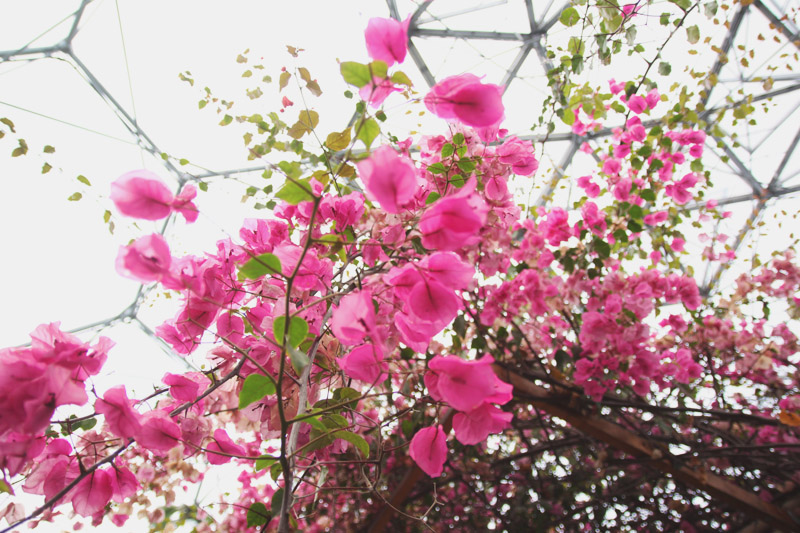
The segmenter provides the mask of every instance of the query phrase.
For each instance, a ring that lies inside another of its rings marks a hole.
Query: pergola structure
[[[716,176],[717,203],[733,207],[740,226],[730,246],[739,251],[753,236],[761,219],[790,206],[800,191],[800,156],[796,155],[800,136],[800,73],[768,71],[771,61],[785,53],[791,58],[800,48],[800,31],[784,15],[798,3],[769,0],[736,3],[737,10],[718,45],[718,53],[705,68],[717,82],[703,90],[701,121],[707,126],[706,157]],[[547,51],[554,33],[562,30],[558,19],[567,2],[556,0],[544,2],[529,0],[484,0],[473,2],[387,0],[388,15],[401,21],[409,16],[409,53],[426,84],[433,86],[439,78],[460,73],[448,71],[447,54],[466,49],[475,54],[476,60],[492,64],[497,78],[487,80],[505,86],[508,94],[523,95],[531,91],[531,108],[539,105],[547,90],[533,91],[531,84],[547,85],[547,73],[555,67]],[[741,507],[753,519],[739,524],[741,531],[762,531],[769,527],[791,527],[799,492],[793,488],[775,505],[761,503],[727,480],[714,487],[704,487],[686,467],[660,457],[667,449],[647,441],[640,435],[623,435],[622,427],[599,427],[581,404],[561,412],[555,406],[570,390],[553,386],[543,388],[516,374],[515,385],[520,395],[554,416],[567,419],[580,431],[634,455],[647,455],[652,467],[717,498],[730,489],[726,504]],[[70,30],[60,42],[46,47],[23,46],[17,49],[0,51],[0,64],[57,57],[72,64],[92,90],[110,107],[138,147],[162,161],[166,171],[173,176],[179,188],[188,182],[263,171],[263,166],[197,174],[189,174],[161,155],[163,151],[137,121],[137,117],[104,86],[101,73],[92,73],[72,46],[91,0],[82,0],[70,17]],[[579,137],[565,128],[551,133],[512,132],[541,146],[542,160],[553,162],[535,201],[538,206],[555,201],[560,187],[579,171],[575,162],[584,141],[596,146],[612,134],[612,128],[606,127]],[[75,331],[98,330],[123,322],[132,323],[157,340],[150,327],[137,316],[151,288],[142,285],[130,305],[117,314],[81,327]],[[764,104],[770,111],[758,127],[743,119],[730,121],[730,112],[744,105]],[[699,275],[705,295],[713,294],[725,273],[725,266],[710,266]],[[483,18],[493,20],[513,18],[515,27],[490,29],[468,25]],[[421,475],[413,472],[391,504],[400,508]],[[767,61],[741,61],[747,51],[757,46],[766,49]],[[375,519],[371,531],[383,531],[393,512],[389,510]],[[754,43],[758,33],[768,33],[767,42]],[[158,341],[169,354],[169,347]]]

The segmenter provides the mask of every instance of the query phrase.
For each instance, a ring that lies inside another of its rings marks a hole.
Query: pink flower
[[[375,108],[379,107],[392,92],[402,92],[403,89],[394,85],[391,80],[374,77],[372,83],[368,83],[359,90],[359,95],[361,99],[369,103],[371,107]]]
[[[507,413],[493,405],[484,403],[475,409],[467,413],[457,413],[453,419],[453,428],[456,439],[463,444],[468,445],[473,445],[485,441],[489,434],[497,433],[508,427],[513,416],[511,413]]]
[[[213,436],[213,441],[206,446],[207,454],[207,459],[210,464],[217,465],[228,463],[233,458],[229,455],[239,456],[247,456],[247,452],[243,447],[236,444],[230,438],[225,430],[221,429],[216,429]],[[228,455],[222,455],[214,452],[221,452]]]
[[[110,469],[108,469],[113,496],[112,497],[115,502],[121,503],[127,498],[135,494],[136,489],[140,486],[134,475],[129,469],[123,466],[115,465]]]
[[[106,423],[114,435],[124,438],[129,438],[133,437],[141,430],[140,415],[133,409],[133,405],[137,402],[128,398],[126,390],[124,386],[120,385],[109,389],[104,395],[102,399],[95,400],[95,411],[104,416]]]
[[[647,107],[647,102],[643,96],[637,95],[632,95],[628,100],[627,104],[630,110],[637,114],[642,113]]]
[[[338,306],[334,309],[331,319],[331,329],[338,340],[344,344],[353,345],[361,343],[368,336],[375,342],[380,342],[377,334],[375,313],[371,293],[367,290],[353,292],[342,297]]]
[[[603,164],[602,171],[606,174],[612,177],[617,176],[621,169],[621,163],[619,159],[613,158],[607,158]]]
[[[167,217],[173,210],[179,212],[186,218],[187,222],[193,222],[197,217],[197,209],[191,200],[196,196],[196,188],[192,185],[187,185],[176,198],[153,172],[143,169],[129,172],[123,175],[111,184],[111,193],[110,197],[119,211],[126,216],[148,220],[158,220]]]
[[[409,449],[409,455],[423,471],[432,477],[437,477],[441,475],[447,454],[446,436],[441,425],[437,425],[420,429],[412,439]]]
[[[646,102],[649,109],[654,109],[660,101],[660,97],[659,93],[657,89],[651,89],[645,97]]]
[[[141,429],[135,436],[136,441],[143,447],[158,453],[166,453],[174,447],[180,444],[181,432],[179,426],[170,418],[161,413],[153,411],[144,415]]]
[[[111,184],[111,199],[121,213],[127,216],[149,220],[158,220],[166,217],[170,214],[173,195],[169,189],[161,182],[157,175],[150,171],[142,169],[129,172],[124,174]]]
[[[399,213],[402,206],[410,201],[416,194],[419,188],[414,166],[406,157],[398,155],[390,146],[382,146],[371,154],[369,158],[357,164],[359,175],[364,183],[369,197],[379,202],[385,211],[392,213]]]
[[[680,237],[675,237],[672,242],[671,244],[671,248],[675,251],[679,252],[683,252],[685,243],[684,239],[678,238]]]
[[[609,87],[612,94],[617,94],[622,91],[623,91],[625,87],[625,83],[623,82],[616,82],[613,78],[609,80]]]
[[[181,214],[188,223],[194,223],[198,217],[199,212],[196,206],[192,201],[197,196],[197,190],[195,186],[191,184],[186,184],[172,202],[171,206],[173,210]]]
[[[389,66],[395,63],[402,63],[406,57],[408,39],[407,34],[410,21],[410,17],[401,22],[390,18],[370,18],[365,33],[367,52],[372,59],[383,61]]]
[[[443,357],[438,355],[430,361],[429,368],[436,372],[438,379],[436,383],[436,393],[446,402],[459,411],[471,411],[486,402],[504,404],[512,398],[512,386],[499,380],[491,368],[494,359],[490,355],[486,355],[480,359],[471,361],[463,360],[456,356]]]
[[[422,234],[422,243],[427,248],[448,251],[456,250],[475,241],[477,235],[485,221],[486,215],[485,206],[479,206],[478,210],[468,197],[459,196],[449,196],[438,200],[420,219],[419,228]]]
[[[667,219],[669,215],[667,211],[656,211],[658,212],[651,213],[644,216],[643,220],[645,224],[650,225],[655,225],[659,224]]]
[[[374,384],[383,382],[387,376],[386,372],[388,368],[387,364],[383,360],[383,355],[380,349],[372,344],[365,344],[354,349],[345,356],[338,360],[338,364],[347,375],[351,377],[370,384]]]
[[[111,479],[108,471],[104,469],[100,470],[96,470],[80,481],[70,494],[74,511],[81,516],[87,517],[102,511],[111,498],[113,493]]]
[[[622,6],[622,11],[624,16],[629,17],[636,16],[634,15],[638,14],[638,9],[636,9],[636,5],[635,3],[633,4],[627,4]]]
[[[126,277],[142,282],[162,281],[171,277],[170,268],[172,261],[169,246],[162,236],[158,234],[152,234],[138,239],[129,245],[121,247],[116,262],[116,268],[118,273]]]
[[[577,183],[579,187],[583,188],[589,198],[595,198],[599,195],[600,191],[600,186],[591,181],[591,176],[583,176],[578,178]]]
[[[488,84],[482,84],[477,76],[470,74],[464,74],[457,76],[449,77],[436,84],[425,97],[425,104],[428,109],[440,118],[457,120],[468,126],[479,127],[487,127],[497,124],[502,121],[504,114],[504,108],[502,102],[502,88],[496,85]]]
[[[201,391],[210,385],[210,380],[203,374],[199,372],[190,372],[183,375],[179,375],[168,373],[162,378],[163,383],[170,386],[170,393],[176,400],[186,402],[196,400]]]
[[[532,143],[529,141],[523,141],[515,136],[511,136],[505,140],[503,144],[498,147],[496,152],[501,162],[505,164],[512,165],[512,170],[516,175],[527,176],[532,175],[538,168],[539,164],[535,157]]]

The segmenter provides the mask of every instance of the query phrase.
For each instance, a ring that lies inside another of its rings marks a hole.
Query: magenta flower
[[[456,439],[463,444],[468,445],[473,445],[485,441],[489,434],[497,433],[508,427],[513,416],[511,413],[506,413],[495,406],[487,403],[484,403],[475,409],[467,413],[457,413],[453,419],[453,427]]]
[[[430,362],[428,367],[439,375],[436,382],[437,394],[446,402],[459,411],[471,411],[484,403],[493,403],[504,404],[512,398],[512,386],[498,379],[490,367],[494,361],[490,355],[486,355],[480,359],[471,361],[463,360],[456,356],[441,357],[436,355]]]
[[[390,146],[382,146],[371,154],[369,158],[357,164],[359,175],[364,183],[369,197],[379,202],[385,211],[396,214],[400,212],[402,206],[410,201],[416,194],[419,188],[414,166],[406,157],[398,155]]]
[[[114,435],[124,438],[130,438],[135,436],[141,429],[140,415],[133,408],[136,402],[128,398],[126,390],[124,386],[120,385],[109,389],[104,395],[102,399],[95,400],[95,411],[104,416],[107,425]]]
[[[233,458],[229,455],[241,456],[247,456],[247,452],[243,447],[236,444],[230,438],[225,430],[221,429],[216,429],[213,436],[213,441],[206,446],[207,454],[207,459],[210,464],[217,465],[228,463]],[[228,455],[222,455],[214,452],[221,452]]]
[[[466,125],[476,127],[487,127],[499,124],[504,117],[504,107],[502,101],[502,87],[491,84],[483,84],[477,76],[470,74],[463,74],[458,76],[449,77],[436,84],[426,96],[424,101],[427,108],[433,113],[441,118],[456,120]]]
[[[93,472],[79,482],[71,493],[71,497],[74,511],[78,514],[85,517],[91,516],[103,510],[108,502],[110,501],[113,493],[111,476],[107,470],[101,469]]]
[[[374,77],[372,83],[368,83],[359,90],[359,95],[361,99],[369,103],[371,107],[376,108],[380,106],[391,93],[396,92],[402,92],[402,88],[394,85],[391,80]]]
[[[386,379],[388,366],[383,360],[383,355],[379,347],[372,344],[365,344],[354,349],[345,356],[338,360],[338,364],[347,375],[366,383],[373,384],[382,382]]]
[[[383,61],[389,66],[395,63],[402,63],[406,57],[408,40],[407,33],[411,17],[402,22],[391,18],[370,18],[365,33],[367,52],[372,59]]]
[[[420,218],[419,228],[422,234],[422,243],[426,248],[447,251],[456,250],[475,241],[486,217],[485,209],[477,210],[467,197],[450,196],[440,199]]]
[[[129,172],[123,175],[111,184],[111,192],[110,197],[119,211],[126,216],[148,220],[158,220],[167,217],[173,210],[182,214],[188,222],[194,222],[198,214],[198,210],[192,201],[196,195],[196,188],[192,185],[188,185],[176,196],[162,183],[155,173],[142,169]]]
[[[160,234],[152,234],[139,238],[130,245],[121,247],[116,262],[116,268],[118,273],[126,277],[142,282],[161,281],[170,277],[170,268],[172,260],[168,244]]]
[[[643,96],[637,95],[632,95],[628,100],[627,104],[630,110],[637,114],[641,113],[648,108],[647,102]]]
[[[431,477],[437,477],[441,475],[447,454],[446,436],[441,425],[437,425],[420,429],[412,439],[409,449],[409,454],[421,469]]]
[[[353,345],[361,343],[368,336],[374,341],[378,341],[375,312],[372,302],[372,296],[368,290],[354,292],[344,296],[334,310],[331,319],[331,329],[338,340],[344,344]]]

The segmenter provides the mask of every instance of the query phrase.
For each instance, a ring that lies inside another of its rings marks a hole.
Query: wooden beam
[[[798,531],[800,524],[781,508],[764,501],[755,494],[746,490],[724,478],[708,471],[699,471],[680,464],[682,458],[671,454],[667,448],[657,443],[652,443],[636,434],[618,425],[595,416],[588,416],[564,403],[554,403],[552,391],[544,388],[496,364],[492,367],[501,380],[513,385],[515,393],[530,398],[533,405],[563,420],[579,431],[626,453],[648,460],[648,466],[672,475],[676,480],[707,493],[713,498],[726,502],[734,509],[744,512],[764,522],[770,526],[786,532]]]
[[[672,454],[667,447],[650,441],[625,428],[596,416],[584,414],[564,398],[570,396],[580,399],[571,392],[547,389],[495,363],[492,368],[500,379],[514,387],[514,394],[551,415],[562,419],[580,432],[612,447],[638,458],[646,459],[648,466],[664,473],[670,474],[679,482],[707,493],[713,498],[727,503],[734,510],[746,513],[757,521],[754,525],[787,532],[800,531],[800,524],[781,508],[763,500],[755,494],[744,489],[725,478],[705,470],[696,470],[680,464],[683,458]],[[370,533],[383,533],[394,514],[394,508],[400,508],[419,480],[426,475],[415,464],[389,499],[390,505],[385,505],[376,515],[366,531]],[[445,430],[449,434],[451,423],[452,409],[446,415]]]

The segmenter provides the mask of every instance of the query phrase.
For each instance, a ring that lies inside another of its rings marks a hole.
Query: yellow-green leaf
[[[83,175],[78,175],[77,178],[78,181],[88,186],[91,186],[91,184],[89,180]]]
[[[340,70],[344,80],[349,84],[353,85],[360,88],[370,83],[372,79],[370,75],[370,70],[368,66],[357,62],[344,62],[340,64]]]
[[[78,201],[82,198],[82,194],[80,192],[76,192],[74,193],[68,197],[68,201]]]
[[[363,122],[358,129],[358,133],[357,138],[363,142],[365,146],[369,149],[373,141],[380,134],[380,127],[376,121],[370,118]]]
[[[46,145],[43,149],[43,152],[46,153],[53,153],[55,152],[55,148],[54,147],[50,145]]]
[[[341,132],[334,132],[328,135],[324,144],[331,149],[337,151],[346,149],[349,145],[351,141],[351,133],[349,128]]]
[[[288,84],[290,77],[291,79],[291,74],[288,72],[283,72],[280,74],[279,81],[279,89],[281,90],[285,88]]]
[[[45,162],[43,165],[41,173],[44,174],[48,173],[52,168],[52,167],[49,163]]]

